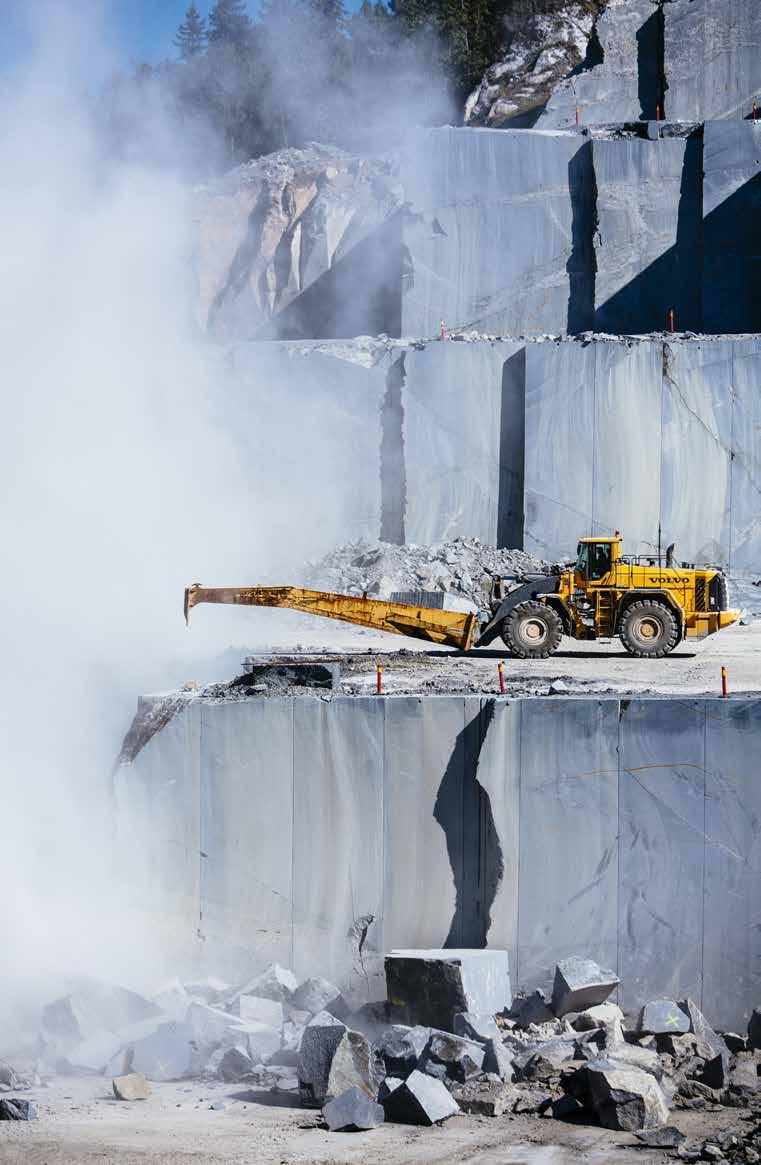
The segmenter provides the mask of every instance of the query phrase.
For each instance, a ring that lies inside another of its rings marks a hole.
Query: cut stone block
[[[320,977],[314,977],[306,980],[297,988],[290,1001],[293,1007],[306,1011],[311,1015],[324,1011],[334,1013],[334,1009],[342,1010],[348,1015],[348,1010],[338,988],[327,980]]]
[[[37,1119],[38,1115],[36,1104],[32,1101],[26,1099],[14,1098],[2,1098],[0,1101],[0,1121],[28,1121]]]
[[[319,1012],[306,1027],[301,1042],[298,1066],[299,1091],[302,1105],[309,1107],[321,1107],[327,1097],[330,1072],[333,1056],[347,1029],[343,1023],[327,1012]]]
[[[560,1017],[572,1011],[581,1011],[604,1002],[619,983],[619,977],[612,971],[603,969],[591,959],[573,956],[556,965],[552,1002],[552,1007],[556,1016]]]
[[[433,1030],[420,1064],[420,1070],[436,1078],[463,1081],[482,1072],[485,1053],[482,1044],[446,1032]]]
[[[667,1126],[660,1128],[639,1132],[635,1135],[642,1146],[653,1148],[676,1148],[686,1140],[685,1134],[674,1126]]]
[[[459,1107],[443,1083],[415,1069],[405,1081],[393,1082],[388,1079],[386,1083],[390,1088],[381,1100],[388,1120],[421,1125],[433,1125],[451,1117],[459,1111]]]
[[[645,1004],[640,1014],[638,1024],[638,1031],[643,1034],[685,1033],[690,1031],[690,1018],[678,1005],[674,1000],[666,999],[656,999]]]
[[[603,1127],[632,1132],[664,1126],[668,1119],[668,1109],[662,1089],[653,1076],[636,1067],[619,1066],[610,1061],[601,1059],[587,1064],[563,1082],[566,1091],[589,1106]]]
[[[336,1048],[332,1060],[328,1079],[327,1092],[328,1097],[338,1097],[355,1088],[359,1088],[373,1098],[377,1097],[379,1087],[385,1074],[383,1058],[364,1035],[356,1031],[346,1030]]]
[[[366,1091],[359,1087],[351,1087],[329,1102],[323,1108],[323,1115],[331,1131],[357,1131],[373,1129],[385,1122],[385,1112],[383,1107],[369,1096]]]
[[[382,1035],[377,1043],[377,1047],[384,1060],[387,1075],[395,1078],[404,1079],[417,1068],[430,1038],[431,1032],[430,1028],[422,1026],[391,1025]]]
[[[261,1023],[277,1029],[282,1028],[283,1022],[283,1007],[281,1002],[245,994],[238,997],[232,1009],[243,1021]]]
[[[469,1013],[457,1013],[454,1018],[454,1033],[464,1038],[475,1041],[484,1045],[491,1040],[501,1040],[501,1032],[495,1021],[494,1016],[490,1014],[480,1015]]]
[[[123,1076],[115,1077],[112,1081],[113,1092],[116,1098],[125,1101],[146,1100],[151,1094],[152,1090],[150,1084],[143,1074],[138,1072],[134,1072]]]
[[[420,1023],[440,1030],[451,1031],[457,1012],[489,1013],[493,1015],[511,1006],[511,999],[508,954],[505,950],[435,950],[394,950],[385,958],[385,965],[388,1000],[397,1010],[400,1020],[411,1024]]]

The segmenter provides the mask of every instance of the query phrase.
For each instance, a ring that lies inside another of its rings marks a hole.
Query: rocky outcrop
[[[198,189],[195,194],[196,246],[199,321],[204,329],[219,339],[290,338],[377,333],[390,330],[389,312],[394,310],[384,293],[385,272],[399,269],[399,256],[393,245],[394,217],[403,201],[393,159],[385,157],[353,157],[336,148],[312,145],[305,149],[285,149],[240,166],[221,179]],[[373,271],[371,281],[362,272]]]

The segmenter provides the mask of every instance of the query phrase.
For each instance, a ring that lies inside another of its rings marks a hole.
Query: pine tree
[[[209,15],[209,41],[213,44],[238,44],[245,39],[251,28],[251,22],[246,10],[245,0],[217,0]]]
[[[207,32],[205,20],[200,14],[195,3],[191,3],[186,12],[184,22],[179,26],[174,41],[182,59],[186,61],[194,59],[202,55],[207,43]]]

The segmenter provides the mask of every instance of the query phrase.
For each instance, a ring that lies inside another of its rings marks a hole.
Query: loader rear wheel
[[[679,628],[677,620],[671,609],[664,604],[655,600],[642,600],[633,603],[627,608],[622,617],[619,632],[622,643],[630,654],[640,657],[660,658],[671,652],[679,641]]]
[[[547,605],[537,601],[527,601],[518,605],[503,622],[501,633],[503,641],[514,657],[530,659],[546,658],[556,650],[562,637],[562,622],[556,611]]]

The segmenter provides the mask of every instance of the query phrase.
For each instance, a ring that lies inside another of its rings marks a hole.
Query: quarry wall
[[[236,345],[228,355],[226,393],[235,399],[242,457],[250,447],[260,410],[282,427],[282,492],[306,519],[316,553],[356,537],[425,544],[458,536],[477,537],[489,545],[523,547],[552,560],[573,555],[578,536],[622,530],[629,553],[647,553],[657,546],[659,525],[664,546],[673,541],[682,561],[719,562],[738,574],[761,571],[761,532],[758,501],[761,484],[761,408],[756,387],[761,381],[761,340],[757,337],[592,337],[545,340],[481,339],[404,344],[376,341]]]
[[[761,936],[756,922],[761,879],[761,798],[755,763],[761,743],[761,701],[750,699],[505,699],[448,696],[317,699],[306,697],[192,701],[116,775],[121,841],[129,854],[133,893],[182,963],[191,959],[222,974],[242,973],[273,960],[381,995],[379,952],[396,947],[491,946],[508,948],[514,985],[547,988],[556,960],[580,952],[621,974],[621,1005],[632,1008],[655,996],[692,996],[719,1027],[740,1029],[761,988]]]

